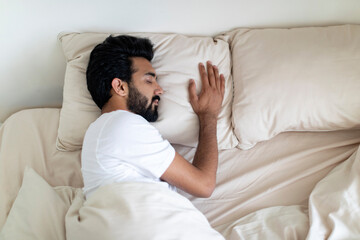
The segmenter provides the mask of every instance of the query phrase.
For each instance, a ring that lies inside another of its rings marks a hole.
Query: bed
[[[155,54],[153,65],[166,92],[163,97],[159,121],[153,124],[187,160],[192,161],[196,148],[198,127],[195,114],[191,110],[186,93],[186,81],[192,77],[198,81],[196,62],[211,59],[226,76],[226,92],[218,123],[219,161],[216,189],[210,198],[196,198],[180,191],[181,200],[173,196],[153,194],[153,199],[144,198],[136,189],[154,193],[153,186],[138,185],[114,186],[134,190],[134,198],[126,199],[122,196],[111,198],[114,188],[103,189],[98,195],[99,201],[85,201],[81,189],[83,185],[80,161],[82,138],[89,124],[99,116],[99,112],[86,89],[84,74],[89,53],[93,47],[111,33],[60,33],[59,38],[67,63],[62,108],[43,108],[23,110],[9,117],[0,129],[0,239],[145,239],[201,239],[310,239],[360,239],[360,146],[360,25],[340,25],[322,27],[252,29],[239,28],[226,31],[214,37],[195,37],[178,34],[132,33],[127,34],[147,37],[154,42]],[[182,209],[168,205],[169,212],[161,213],[161,207],[153,209],[145,207],[161,200],[166,206],[173,198],[183,202]],[[161,227],[154,229],[142,228],[134,229],[125,225],[128,218],[136,219],[144,226],[155,220]],[[117,210],[128,213],[120,218],[115,214]],[[198,231],[190,232],[190,225],[197,226]]]

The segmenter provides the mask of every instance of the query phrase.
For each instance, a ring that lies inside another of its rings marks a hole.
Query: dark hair
[[[110,35],[110,36],[106,38],[104,42],[96,46],[91,53],[89,62],[86,73],[87,85],[89,91],[94,101],[101,110],[111,97],[110,91],[112,87],[111,83],[114,78],[118,78],[129,83],[130,83],[132,75],[134,71],[132,67],[132,57],[143,57],[150,61],[153,59],[153,46],[150,40],[145,38],[140,38],[124,35],[114,37]]]

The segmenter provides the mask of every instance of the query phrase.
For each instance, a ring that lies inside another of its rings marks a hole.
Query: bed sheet
[[[229,224],[224,224],[216,227],[216,230],[222,233],[227,240],[255,240],[259,239],[286,240],[326,240],[353,239],[360,239],[360,174],[360,146],[349,158],[335,167],[321,180],[316,184],[310,195],[308,206],[293,205],[287,206],[277,206],[261,209],[251,213]]]
[[[214,228],[228,226],[251,213],[264,209],[279,206],[296,206],[300,209],[306,209],[310,193],[318,182],[323,178],[338,164],[351,156],[356,150],[360,142],[360,130],[315,133],[306,132],[296,133],[289,132],[281,134],[269,141],[261,143],[252,149],[246,151],[235,149],[221,151],[219,155],[219,164],[217,182],[217,186],[211,198],[205,199],[192,197],[181,191],[179,192],[189,199],[207,218]],[[34,169],[52,186],[61,186],[66,185],[78,188],[83,186],[80,168],[80,151],[70,152],[61,152],[57,150],[55,145],[57,133],[59,114],[60,109],[33,109],[19,112],[8,119],[3,125],[0,130],[0,230],[3,225],[20,188],[25,167],[28,166]],[[196,149],[175,145],[176,150],[186,158],[191,160]]]
[[[181,192],[191,200],[196,207],[206,215],[212,225],[216,227],[225,224],[230,224],[252,212],[269,207],[298,205],[307,207],[309,196],[316,184],[330,172],[337,165],[350,157],[358,148],[360,141],[360,130],[346,130],[348,131],[325,132],[293,132],[283,133],[269,141],[263,142],[249,150],[233,149],[219,152],[219,165],[217,175],[217,185],[213,194],[209,199],[196,198]],[[176,145],[176,150],[188,159],[192,159],[196,150]]]

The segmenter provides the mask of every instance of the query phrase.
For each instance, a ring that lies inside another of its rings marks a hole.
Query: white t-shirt
[[[89,127],[85,135],[83,145],[81,158],[82,166],[82,171],[84,182],[83,192],[87,198],[99,187],[111,183],[128,181],[156,182],[172,189],[174,188],[167,183],[159,179],[170,165],[175,156],[175,151],[168,141],[163,139],[159,132],[141,116],[124,110],[119,110],[103,114],[94,122]]]

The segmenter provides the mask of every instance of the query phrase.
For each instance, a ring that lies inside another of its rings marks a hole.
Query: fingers
[[[202,85],[205,87],[209,85],[208,76],[207,71],[206,73],[205,67],[203,63],[199,63],[198,68],[199,66],[199,71],[201,79]]]
[[[191,104],[195,103],[198,99],[198,97],[196,91],[196,85],[194,80],[192,79],[190,79],[188,88],[189,94],[189,99]]]
[[[225,78],[223,74],[221,74],[220,77],[220,82],[219,80],[220,84],[220,89],[222,96],[224,96],[225,88]]]
[[[199,116],[205,113],[210,116],[218,116],[222,103],[224,95],[225,85],[225,79],[223,74],[219,74],[219,69],[209,61],[206,62],[206,70],[204,64],[200,63],[198,64],[202,84],[201,91],[198,96],[196,91],[196,87],[195,83],[193,79],[190,80],[188,88],[189,94],[190,103],[195,113]]]
[[[214,65],[213,68],[214,69],[215,81],[217,89],[219,89],[220,91],[221,87],[221,82],[218,69],[217,66]]]
[[[216,83],[214,71],[214,67],[210,61],[207,61],[207,67],[208,75],[208,79],[210,86],[214,87],[215,85],[216,87]]]
[[[225,83],[225,79],[223,74],[219,74],[218,66],[212,65],[211,61],[206,61],[207,69],[205,69],[205,67],[203,63],[199,63],[199,70],[201,78],[202,83],[204,87],[209,86],[214,87],[217,89],[224,95]]]

